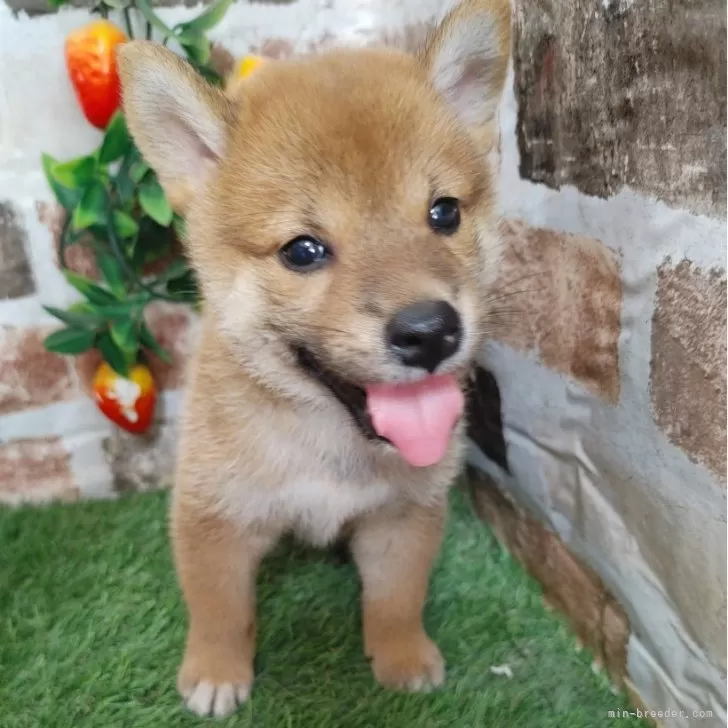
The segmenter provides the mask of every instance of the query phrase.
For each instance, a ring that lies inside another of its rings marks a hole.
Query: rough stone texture
[[[26,250],[27,235],[13,206],[8,202],[0,202],[0,300],[18,298],[32,294],[36,288]]]
[[[76,500],[79,494],[74,482],[70,467],[70,458],[59,438],[41,438],[43,439],[21,440],[6,444],[0,444],[0,503],[17,504],[23,502],[39,502],[52,499],[69,500]]]
[[[86,396],[93,396],[92,384],[96,371],[103,360],[102,356],[97,349],[92,349],[82,354],[74,357],[73,362],[81,389]]]
[[[281,38],[269,38],[262,41],[259,45],[253,44],[250,50],[251,54],[259,55],[268,58],[280,60],[284,60],[292,56],[294,52],[294,45],[289,39]]]
[[[724,271],[704,271],[685,261],[675,265],[668,261],[659,268],[657,299],[652,325],[651,397],[657,423],[672,442],[683,449],[693,460],[703,463],[725,478],[726,460],[726,280]]]
[[[616,404],[619,398],[620,383],[618,350],[622,293],[618,261],[615,255],[597,240],[529,227],[520,221],[508,220],[502,226],[505,243],[503,264],[492,300],[489,327],[494,337],[520,351],[535,351],[544,365],[572,377],[609,403]]]
[[[22,11],[26,12],[30,16],[49,13],[54,11],[47,0],[5,0],[6,4],[15,12]],[[183,5],[189,7],[193,7],[199,4],[209,4],[214,0],[152,0],[150,4],[154,7],[167,7]],[[96,4],[96,0],[72,0],[67,4],[72,7],[80,7],[91,8]],[[296,0],[248,0],[249,3],[272,4],[290,4],[296,2]]]
[[[65,251],[65,263],[69,270],[95,280],[99,278],[100,274],[92,250],[80,241],[75,244],[67,247]],[[60,268],[59,250],[60,246],[60,239],[66,213],[62,207],[55,203],[37,202],[36,207],[39,221],[47,226],[53,238],[54,248],[56,252],[56,261]]]
[[[610,456],[596,439],[591,443],[585,438],[585,449],[593,457],[592,466],[600,475],[601,485],[588,485],[586,472],[579,501],[582,505],[578,511],[570,510],[571,521],[581,534],[589,534],[590,546],[602,549],[598,561],[620,572],[636,553],[649,571],[651,583],[659,584],[665,600],[679,619],[680,628],[703,652],[710,662],[725,671],[726,653],[726,528],[724,495],[716,484],[687,478],[677,482],[667,472],[663,461],[658,460],[649,475],[636,471],[616,455]],[[557,480],[548,488],[552,504],[562,498],[565,502],[571,497]],[[617,543],[611,532],[612,511],[629,537]],[[637,597],[631,606],[638,613],[646,607]],[[680,487],[682,491],[679,498],[670,492],[672,487]],[[651,615],[642,613],[639,617],[647,623]],[[643,457],[655,457],[646,448]],[[647,410],[645,418],[648,427],[651,413]],[[699,469],[686,463],[687,471]],[[715,503],[712,512],[705,502]],[[706,482],[713,492],[706,494]],[[609,544],[616,550],[610,553]]]
[[[390,30],[384,33],[381,39],[376,42],[410,52],[415,52],[423,45],[428,33],[432,31],[435,26],[435,22],[419,22],[395,31]]]
[[[527,568],[543,586],[545,600],[559,611],[570,617],[576,632],[584,644],[592,649],[600,647],[602,614],[606,598],[604,588],[597,574],[575,558],[555,535],[549,532],[542,532],[538,541],[543,548],[543,552],[524,548],[521,553]],[[538,532],[538,526],[529,523],[528,528]],[[602,656],[597,653],[597,657],[600,662]]]
[[[580,642],[593,653],[595,663],[606,669],[615,685],[622,685],[626,671],[626,650],[630,629],[625,612],[607,591],[599,576],[585,564],[575,557],[557,537],[505,496],[490,477],[474,468],[469,468],[469,480],[477,511],[482,519],[491,525],[497,537],[525,567],[542,586],[546,604],[566,615]]]
[[[614,681],[621,685],[627,660],[627,644],[630,632],[629,622],[624,609],[609,595],[601,615],[601,632],[603,636],[602,651],[604,666]]]
[[[68,358],[45,351],[43,340],[54,329],[22,329],[0,326],[0,415],[29,408],[42,406],[72,398],[78,392]]]
[[[477,365],[474,373],[468,395],[468,436],[480,449],[487,457],[508,472],[507,448],[503,433],[503,429],[500,393],[497,382],[492,373]]]
[[[232,73],[235,67],[236,60],[232,53],[222,44],[213,42],[211,45],[211,50],[210,65],[221,77],[226,78]]]
[[[154,490],[171,484],[174,473],[177,436],[175,426],[171,424],[156,424],[149,432],[142,435],[133,435],[117,428],[113,432],[103,443],[104,450],[112,472],[114,489],[119,492]]]
[[[634,684],[630,681],[628,677],[625,677],[624,682],[625,690],[629,698],[630,703],[634,708],[639,710],[644,714],[648,712],[648,709]],[[643,718],[647,725],[652,726],[655,728],[662,728],[666,725],[660,720],[658,720],[648,715],[647,717]],[[621,716],[625,718],[630,716]]]
[[[556,188],[568,183],[591,195],[608,197],[627,184],[672,204],[719,217],[726,213],[726,13],[724,0],[664,1],[594,0],[543,0],[537,3],[517,0],[514,62],[519,113],[518,130],[522,176]]]
[[[148,359],[149,366],[159,389],[164,390],[178,389],[183,385],[185,368],[188,359],[192,352],[193,338],[193,333],[192,329],[194,318],[189,306],[185,305],[166,304],[160,302],[148,306],[146,310],[146,319],[150,329],[162,346],[171,354],[172,364],[167,364],[149,352]]]

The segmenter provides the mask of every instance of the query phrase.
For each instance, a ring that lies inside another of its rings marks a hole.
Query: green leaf
[[[41,158],[43,170],[47,181],[57,200],[61,206],[69,212],[77,206],[81,198],[82,190],[69,187],[62,183],[56,175],[56,169],[58,162],[48,155],[44,153]]]
[[[184,219],[178,215],[175,215],[173,221],[173,228],[175,235],[179,241],[184,242],[186,239],[186,224]]]
[[[122,10],[130,5],[131,0],[103,0],[103,3],[107,6],[116,10]]]
[[[111,320],[122,318],[133,318],[139,321],[142,316],[143,308],[148,304],[151,299],[148,293],[142,293],[131,297],[122,302],[110,304],[95,304],[88,301],[77,302],[71,305],[68,310],[73,314],[81,314],[88,317],[92,317],[100,323],[107,323]]]
[[[131,178],[135,184],[139,184],[150,171],[150,167],[142,160],[138,160],[131,166],[130,173]]]
[[[112,222],[114,230],[120,238],[125,239],[133,237],[138,233],[139,227],[138,222],[126,212],[119,210],[112,210]]]
[[[125,318],[114,321],[110,328],[110,334],[112,339],[119,349],[124,352],[126,359],[130,364],[136,361],[136,356],[138,351],[139,339],[136,320],[130,318]]]
[[[116,344],[108,332],[105,332],[98,337],[97,346],[105,361],[121,376],[127,378],[130,366],[135,362],[129,362],[126,355]]]
[[[113,184],[119,196],[119,206],[124,207],[132,203],[139,180],[135,179],[134,172],[135,166],[142,162],[139,152],[132,141],[129,147],[123,158],[122,162],[113,180]]]
[[[96,255],[96,260],[105,281],[112,292],[117,298],[122,299],[126,292],[125,278],[123,268],[116,257],[99,251]]]
[[[55,353],[67,355],[75,355],[83,353],[93,347],[95,341],[96,335],[94,331],[86,329],[68,328],[63,328],[49,335],[44,341],[44,345],[47,350]]]
[[[136,0],[135,6],[141,13],[145,20],[151,25],[159,31],[167,38],[173,36],[173,32],[156,14],[147,0]]]
[[[67,270],[63,272],[66,280],[92,303],[100,305],[118,303],[117,299],[113,294],[97,285],[89,279],[71,271]]]
[[[139,333],[141,345],[148,349],[164,362],[171,365],[173,363],[172,358],[168,351],[163,348],[146,324],[147,323],[142,322]]]
[[[103,322],[103,318],[96,314],[88,312],[73,309],[65,310],[60,309],[50,306],[42,306],[47,312],[69,326],[78,329],[95,329]]]
[[[211,55],[211,49],[210,42],[204,34],[193,30],[189,30],[181,33],[177,38],[179,43],[188,55],[191,61],[198,64],[207,64]]]
[[[102,182],[95,182],[86,188],[80,201],[73,213],[72,220],[73,227],[77,230],[84,229],[96,224],[103,224],[107,221],[108,199],[108,193]]]
[[[142,183],[139,190],[139,202],[145,213],[160,225],[167,227],[171,224],[173,217],[173,211],[168,201],[160,184],[153,178]]]
[[[190,268],[188,262],[183,258],[173,260],[165,270],[157,276],[156,283],[165,283],[184,276],[190,272]]]
[[[57,9],[68,3],[68,0],[49,0],[49,4],[51,8],[56,9]]]
[[[69,306],[68,311],[77,314],[82,314],[95,315],[95,309],[94,305],[87,301],[77,301]]]
[[[139,316],[140,310],[144,307],[136,301],[135,302],[123,303],[107,305],[106,304],[98,305],[97,309],[98,313],[108,320],[112,320],[124,318],[135,318]]]
[[[128,131],[124,116],[121,111],[117,111],[113,116],[106,129],[104,137],[99,153],[99,161],[103,164],[108,164],[115,161],[126,154],[131,146],[132,141]]]
[[[97,314],[107,320],[112,320],[125,318],[140,319],[144,306],[151,300],[147,294],[116,304],[101,304],[94,307]]]
[[[90,184],[98,177],[99,171],[98,163],[96,159],[93,155],[82,156],[62,163],[56,163],[54,173],[59,182],[69,188],[85,188]]]
[[[184,32],[191,31],[198,33],[205,33],[220,23],[231,6],[234,0],[219,0],[209,7],[198,16],[192,20],[181,24],[177,27]]]
[[[132,203],[136,189],[136,184],[133,180],[130,173],[130,166],[125,159],[120,167],[114,179],[113,183],[117,193],[120,207],[124,207]]]

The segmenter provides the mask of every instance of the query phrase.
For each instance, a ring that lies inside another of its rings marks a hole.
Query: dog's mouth
[[[415,382],[374,384],[361,386],[347,380],[327,366],[306,347],[296,346],[293,350],[300,368],[327,389],[347,411],[362,434],[369,440],[386,442],[392,445],[410,465],[421,467],[433,465],[440,461],[447,451],[453,430],[463,413],[465,400],[461,387],[454,375],[431,375]]]
[[[368,440],[390,442],[387,438],[378,435],[373,425],[367,406],[367,395],[365,389],[346,380],[322,364],[320,360],[308,349],[298,345],[294,350],[298,366],[314,379],[326,387],[345,408],[360,431]]]

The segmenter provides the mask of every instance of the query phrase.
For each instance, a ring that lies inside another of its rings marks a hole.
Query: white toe
[[[237,685],[236,694],[238,706],[247,700],[250,695],[250,686],[243,684]]]
[[[187,698],[186,703],[188,708],[199,716],[209,716],[211,713],[216,692],[215,685],[209,682],[204,681],[197,684],[192,690]]]
[[[225,683],[217,686],[213,707],[213,713],[214,717],[221,718],[225,717],[233,713],[237,705],[237,700],[235,687],[230,683]]]
[[[208,681],[203,681],[187,691],[183,697],[188,708],[199,716],[212,716],[218,718],[223,718],[231,715],[239,704],[246,701],[250,693],[250,686],[243,684],[235,685],[231,683],[224,683],[217,685]]]

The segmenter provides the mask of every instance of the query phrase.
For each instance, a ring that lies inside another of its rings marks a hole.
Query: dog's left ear
[[[448,13],[442,22],[428,38],[418,56],[432,83],[448,103],[465,126],[476,132],[494,122],[507,71],[511,40],[511,10],[509,0],[464,0]]]

